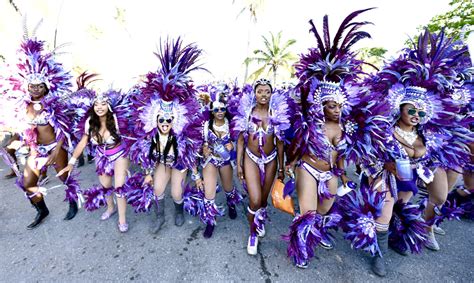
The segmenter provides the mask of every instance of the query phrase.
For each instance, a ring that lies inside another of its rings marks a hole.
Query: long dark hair
[[[100,120],[99,116],[95,113],[93,105],[89,110],[89,114],[88,114],[90,118],[89,125],[89,137],[94,137],[99,144],[101,144],[104,142],[102,137],[99,133],[100,127]],[[118,144],[121,140],[119,135],[118,135],[114,117],[113,113],[109,110],[106,114],[106,127],[107,129]]]
[[[215,132],[213,127],[214,123],[214,114],[213,112],[214,102],[211,102],[210,105],[210,110],[211,112],[209,116],[209,130],[211,130],[214,134],[218,135]],[[226,118],[229,123],[231,120],[231,119],[229,111],[226,110],[225,116],[225,120]]]
[[[174,161],[176,161],[178,155],[177,140],[175,136],[170,133],[169,133],[165,147],[163,153],[161,152],[160,143],[160,135],[159,130],[152,141],[149,150],[149,156],[150,160],[154,161],[161,160],[161,156],[163,155],[163,159],[165,163],[166,161],[171,147],[173,147],[174,157]],[[153,153],[156,148],[157,154],[157,159]]]

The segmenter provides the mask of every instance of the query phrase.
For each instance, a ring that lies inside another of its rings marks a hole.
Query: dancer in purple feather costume
[[[234,220],[237,216],[236,206],[243,198],[235,186],[233,186],[233,169],[231,163],[236,158],[231,155],[234,151],[234,146],[230,136],[229,119],[229,114],[227,111],[227,96],[231,89],[226,85],[220,84],[218,85],[211,85],[207,91],[209,94],[210,102],[208,106],[209,118],[204,124],[203,129],[203,156],[201,163],[205,193],[203,217],[200,219],[207,225],[203,235],[206,239],[211,237],[216,223],[216,216],[221,216],[223,212],[215,203],[215,199],[217,187],[217,178],[219,174],[226,195],[229,217]]]
[[[195,96],[196,91],[189,73],[202,68],[196,64],[200,57],[202,52],[195,44],[191,44],[183,46],[180,37],[176,40],[168,40],[160,46],[159,52],[156,54],[162,64],[158,71],[147,74],[146,80],[137,93],[130,97],[133,109],[132,116],[135,126],[134,134],[136,141],[131,148],[131,159],[145,169],[147,174],[143,184],[153,184],[154,192],[152,203],[154,214],[151,220],[150,233],[158,233],[165,221],[164,199],[166,186],[171,180],[171,195],[173,199],[175,208],[175,225],[180,226],[184,225],[183,202],[183,186],[188,170],[193,170],[191,178],[196,182],[198,189],[202,189],[202,180],[197,168],[197,158],[202,145],[202,119],[200,111],[200,106]],[[137,190],[143,190],[140,186]]]
[[[289,112],[286,93],[275,91],[269,80],[259,79],[254,84],[252,89],[244,89],[240,97],[233,96],[230,108],[235,110],[231,125],[231,134],[234,140],[237,140],[237,174],[240,181],[244,182],[247,188],[249,197],[248,220],[250,227],[250,235],[248,239],[247,252],[251,255],[256,255],[258,247],[258,237],[265,236],[265,228],[267,200],[278,169],[278,178],[284,180],[284,131],[290,127]]]
[[[68,149],[72,147],[71,138],[69,133],[71,118],[62,111],[65,107],[64,103],[72,86],[71,81],[72,77],[55,58],[56,50],[49,52],[44,51],[45,42],[37,39],[34,35],[28,38],[28,31],[25,31],[25,36],[18,53],[19,60],[12,67],[10,74],[6,81],[1,83],[8,91],[9,96],[15,100],[15,108],[14,117],[10,117],[15,123],[15,132],[20,133],[23,141],[29,146],[30,152],[25,167],[22,182],[17,182],[37,211],[36,219],[26,228],[31,229],[36,227],[48,216],[49,212],[39,188],[38,180],[41,173],[46,171],[50,165],[54,165],[57,173],[67,165]],[[69,209],[64,219],[69,221],[76,215],[78,208],[77,203],[78,197],[76,192],[78,185],[75,176],[60,175],[59,177],[66,187],[66,199],[69,203]]]
[[[112,192],[114,192],[116,197],[119,217],[118,226],[119,231],[123,233],[128,232],[128,225],[126,221],[126,210],[127,202],[124,190],[129,164],[128,154],[129,142],[128,106],[124,102],[123,95],[119,92],[112,90],[97,95],[92,91],[84,88],[86,82],[82,82],[84,87],[79,86],[75,99],[83,102],[82,107],[75,109],[80,124],[78,125],[80,140],[76,146],[66,168],[60,171],[60,175],[72,171],[77,160],[90,142],[95,151],[96,170],[101,186],[95,186],[84,192],[86,199],[85,209],[91,211],[107,204],[107,209],[101,216],[100,220],[107,220],[118,211],[115,207]],[[84,75],[86,80],[95,75]]]
[[[466,144],[473,136],[465,131],[465,120],[457,115],[460,106],[449,96],[456,89],[452,86],[458,81],[456,72],[448,66],[455,65],[456,58],[463,54],[462,50],[453,51],[444,40],[444,34],[435,35],[425,31],[420,37],[417,45],[412,49],[408,49],[398,58],[389,63],[374,77],[367,81],[371,92],[376,97],[385,97],[380,103],[391,105],[392,111],[393,126],[390,130],[386,148],[380,162],[373,166],[367,166],[364,170],[370,181],[376,183],[386,194],[381,216],[376,220],[379,225],[377,231],[378,244],[382,253],[374,258],[372,269],[378,276],[386,276],[384,253],[388,226],[390,227],[390,246],[400,254],[407,255],[409,251],[418,253],[424,245],[433,250],[440,250],[431,228],[433,223],[441,218],[454,218],[449,215],[440,215],[448,212],[456,214],[456,210],[441,209],[446,199],[448,185],[446,169],[462,166],[470,158]],[[429,199],[423,213],[420,206],[408,202],[417,192],[419,183],[428,185]],[[397,206],[392,207],[397,200]],[[435,217],[436,212],[440,217]]]
[[[341,219],[341,215],[331,210],[335,199],[339,177],[345,186],[352,183],[344,173],[345,161],[358,161],[363,158],[359,147],[366,148],[367,158],[373,153],[372,145],[366,143],[372,139],[361,134],[357,129],[370,118],[370,111],[364,114],[361,112],[356,114],[356,109],[367,109],[369,104],[362,106],[360,97],[366,91],[356,84],[362,72],[362,61],[357,60],[350,47],[359,40],[370,36],[367,32],[356,31],[368,22],[351,22],[356,16],[370,9],[352,12],[342,23],[331,44],[328,25],[328,17],[324,15],[324,42],[311,20],[311,31],[317,39],[317,47],[309,50],[308,54],[303,55],[296,67],[300,83],[296,86],[301,95],[294,122],[295,136],[288,150],[287,174],[296,173],[296,185],[301,215],[296,216],[285,239],[289,242],[288,253],[297,267],[306,268],[313,254],[312,250],[317,244],[326,249],[334,248],[327,229],[337,227],[334,222]],[[320,235],[310,242],[308,233],[300,235],[299,231],[311,231],[311,235]],[[383,129],[378,129],[372,121],[373,129],[365,132],[383,133]],[[354,27],[343,37],[345,29],[351,26]],[[309,252],[299,252],[298,248]]]
[[[384,68],[380,76],[385,83],[391,85],[389,98],[393,105],[399,104],[402,115],[409,114],[405,121],[416,119],[418,114],[418,124],[404,129],[396,126],[394,135],[396,142],[394,148],[396,158],[412,159],[413,172],[427,185],[429,196],[424,212],[424,218],[429,226],[426,247],[435,251],[440,249],[433,232],[432,226],[435,218],[437,223],[443,218],[454,219],[446,213],[456,211],[442,208],[446,199],[450,184],[447,171],[465,167],[470,162],[470,153],[468,144],[473,142],[474,134],[468,129],[470,118],[459,114],[464,105],[458,100],[464,100],[463,81],[472,76],[472,68],[466,71],[461,68],[463,58],[467,56],[467,46],[455,46],[451,39],[445,37],[444,32],[433,34],[425,31],[414,46]],[[411,182],[411,188],[399,193],[398,199],[403,199],[406,203],[416,191],[415,177]],[[407,96],[412,96],[412,106],[397,103],[401,98],[403,103]],[[411,108],[421,109],[421,113],[425,113],[424,117]],[[428,148],[425,153],[422,147],[417,148],[423,144]],[[406,85],[405,94],[403,94],[403,85]]]

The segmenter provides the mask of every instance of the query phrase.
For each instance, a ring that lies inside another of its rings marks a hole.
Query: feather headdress
[[[198,70],[206,70],[196,63],[203,52],[194,44],[183,45],[180,37],[176,41],[170,40],[160,44],[159,52],[155,53],[161,64],[159,71],[146,74],[146,80],[136,93],[129,96],[132,103],[132,117],[135,122],[135,135],[137,139],[131,150],[131,159],[145,167],[153,167],[148,156],[150,141],[158,133],[157,124],[158,117],[172,118],[172,132],[178,140],[178,153],[177,162],[185,168],[189,168],[196,162],[195,157],[200,146],[201,128],[202,121],[199,111],[200,107],[195,95],[196,91],[189,73]]]

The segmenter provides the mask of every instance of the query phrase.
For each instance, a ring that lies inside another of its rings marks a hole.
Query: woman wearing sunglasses
[[[237,174],[239,179],[247,189],[249,197],[248,220],[250,227],[250,234],[248,239],[247,250],[248,254],[257,255],[258,237],[265,236],[265,222],[267,218],[267,200],[278,169],[278,178],[284,180],[284,141],[284,131],[290,127],[288,106],[284,92],[273,92],[273,87],[267,79],[259,79],[254,84],[253,89],[245,88],[241,97],[233,97],[232,105],[236,105],[236,112],[233,118],[231,128],[232,137],[237,140]]]
[[[131,204],[136,207],[153,208],[154,212],[151,219],[150,232],[154,234],[160,231],[165,221],[165,189],[171,181],[171,194],[174,204],[174,224],[181,227],[184,223],[183,187],[188,170],[192,170],[191,179],[196,182],[197,187],[202,187],[202,180],[197,168],[197,158],[202,145],[202,137],[201,130],[202,120],[199,103],[195,97],[195,90],[188,72],[201,68],[195,65],[202,51],[193,44],[182,46],[182,42],[179,38],[175,41],[169,40],[162,44],[159,51],[156,55],[162,64],[161,68],[156,72],[149,73],[145,81],[137,93],[131,95],[132,107],[132,120],[136,121],[135,133],[136,141],[131,148],[131,159],[146,170],[146,176],[143,182],[144,187],[138,187],[128,194],[133,195],[145,195],[138,201]],[[151,184],[153,188],[153,193],[148,195],[146,188]]]
[[[376,254],[372,263],[372,271],[381,277],[387,274],[385,263],[388,245],[400,254],[419,253],[423,247],[433,250],[440,250],[434,235],[432,226],[445,218],[453,219],[452,211],[444,207],[448,189],[446,169],[461,166],[469,159],[469,150],[465,145],[468,140],[472,140],[472,133],[468,133],[464,128],[465,121],[457,115],[458,103],[452,99],[452,87],[459,83],[456,72],[457,68],[456,58],[466,52],[466,48],[452,48],[451,41],[442,34],[437,35],[426,32],[420,35],[418,44],[387,65],[373,78],[368,82],[374,97],[382,96],[382,104],[388,103],[392,110],[393,127],[387,143],[384,160],[364,170],[373,185],[382,189],[384,200],[382,207],[374,211],[375,224],[377,236],[376,247]],[[420,205],[409,203],[420,187],[426,185],[428,190],[428,198]]]
[[[234,220],[237,216],[236,205],[243,199],[238,190],[233,185],[233,171],[231,163],[235,157],[232,156],[234,151],[234,146],[230,136],[229,123],[225,93],[221,90],[227,90],[219,86],[211,86],[209,91],[211,101],[209,105],[210,114],[208,121],[205,122],[203,128],[203,138],[204,142],[202,150],[204,156],[201,160],[201,164],[205,190],[204,209],[200,216],[201,219],[206,226],[203,235],[206,239],[211,237],[216,223],[216,216],[221,215],[222,211],[215,205],[215,199],[217,187],[217,178],[220,177],[221,183],[226,195],[229,217]]]

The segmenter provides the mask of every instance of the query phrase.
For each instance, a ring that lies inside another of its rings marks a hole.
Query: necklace
[[[416,140],[418,136],[415,130],[408,132],[401,129],[400,127],[396,126],[395,127],[395,132],[400,136],[411,146],[413,145],[413,144]]]
[[[39,111],[43,108],[41,102],[42,101],[31,101],[33,104],[33,108],[35,111]]]
[[[214,125],[213,127],[215,131],[217,131],[223,133],[227,133],[229,130],[228,123],[226,119],[224,123],[224,124],[219,126],[215,124]]]

